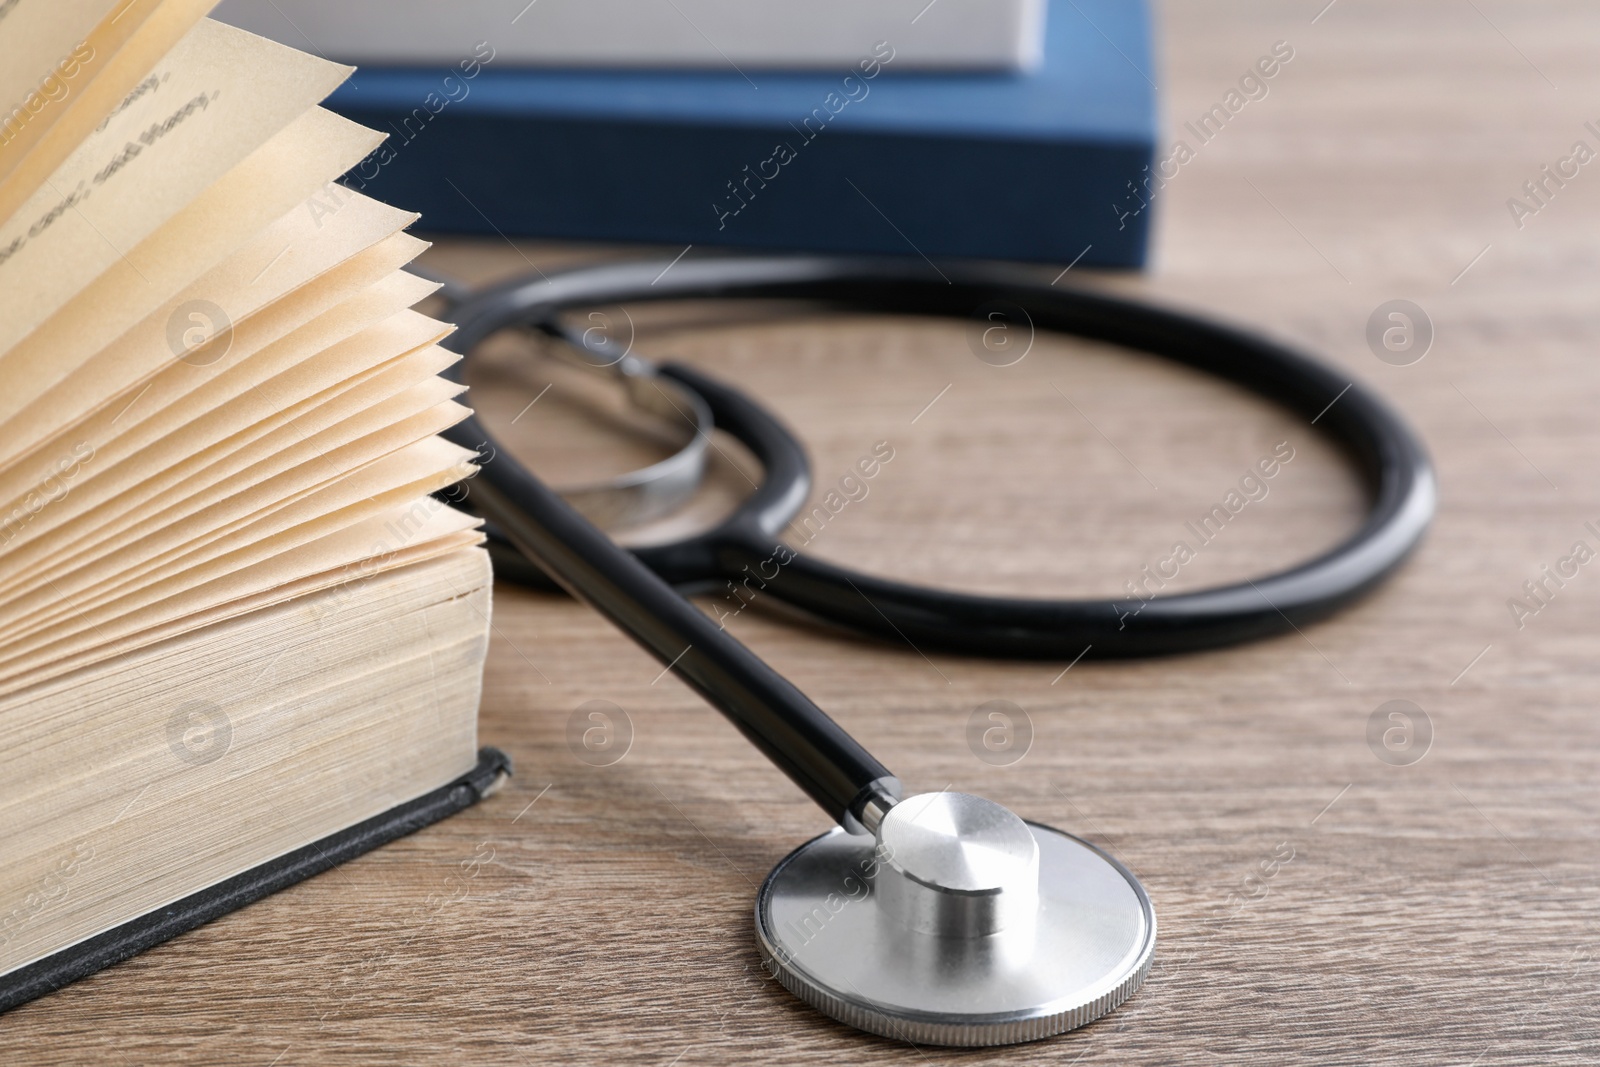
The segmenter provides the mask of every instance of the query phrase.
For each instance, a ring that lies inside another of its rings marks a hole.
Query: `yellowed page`
[[[389,490],[383,487],[413,479],[427,464],[426,456],[445,442],[429,437],[461,420],[467,411],[454,402],[441,402],[355,440],[338,444],[261,482],[231,486],[235,491],[183,521],[152,524],[84,565],[53,575],[45,588],[0,605],[7,622],[7,643],[22,639],[73,614],[82,613],[169,578],[180,578],[212,560],[237,553],[308,522],[315,523]]]
[[[262,591],[171,618],[166,616],[186,610],[184,602],[175,598],[130,620],[126,635],[103,642],[97,634],[80,635],[52,646],[50,651],[24,660],[10,668],[0,668],[0,686],[12,692],[177,636],[317,592],[332,590],[335,598],[308,606],[308,622],[315,624],[339,609],[344,599],[354,597],[356,589],[369,578],[483,543],[483,535],[475,530],[481,521],[446,508],[406,543],[378,555],[355,560],[317,574],[263,586]],[[409,509],[396,509],[393,519],[385,518],[372,523],[370,529],[383,536]],[[141,629],[135,629],[144,619],[155,620]]]
[[[5,567],[4,552],[42,532],[36,515],[17,525],[4,519],[19,502],[62,470],[62,459],[75,451],[92,453],[94,459],[73,477],[78,486],[189,421],[211,417],[232,401],[287,370],[385,320],[405,312],[432,289],[432,283],[393,269],[396,261],[421,243],[397,234],[392,240],[356,257],[241,323],[232,333],[226,357],[201,366],[169,361],[154,375],[129,387],[84,418],[58,423],[62,428],[0,471],[0,570]],[[246,415],[247,408],[234,415],[232,425],[216,424],[213,432],[225,436],[266,415]],[[414,333],[436,339],[448,328],[439,323],[424,329],[413,311],[405,319]],[[64,408],[69,401],[64,395],[57,406],[42,399],[40,406]],[[76,382],[76,377],[57,389],[65,395]]]
[[[265,338],[290,323],[297,323],[314,301],[305,297],[333,295],[324,287],[306,293],[303,287],[329,276],[342,282],[336,292],[347,294],[375,282],[373,271],[381,261],[394,270],[410,260],[398,254],[408,250],[413,256],[428,246],[412,237],[388,242],[417,217],[363,197],[325,221],[299,206],[199,279],[166,300],[142,321],[96,354],[34,406],[52,407],[57,414],[81,409],[85,395],[83,380],[97,383],[91,394],[97,397],[140,365],[155,369],[127,387],[142,387],[158,374],[172,384],[201,385],[253,350],[241,336],[247,330],[251,338]],[[332,274],[364,252],[387,243],[385,254],[364,259],[343,277]],[[185,348],[183,335],[199,327],[213,340]],[[155,406],[176,401],[176,395],[151,392],[140,399]],[[227,323],[222,336],[215,336],[218,317]],[[273,313],[261,324],[252,321],[261,312]],[[103,406],[123,412],[112,397]]]
[[[206,13],[215,0],[121,0],[93,30],[85,32],[76,16],[86,14],[78,0],[20,0],[49,20],[64,12],[63,21],[42,30],[53,42],[48,53],[30,53],[24,69],[37,71],[36,60],[48,61],[60,84],[42,74],[20,102],[5,96],[11,136],[0,141],[0,219],[6,219],[38,189],[46,177],[123,102],[140,91],[137,85]],[[0,65],[11,67],[3,57]]]
[[[246,449],[257,461],[239,466],[228,465],[232,478],[218,478],[187,493],[170,491],[151,498],[131,513],[117,513],[67,551],[56,550],[56,537],[35,542],[29,549],[48,555],[31,563],[19,559],[11,582],[0,595],[0,614],[9,618],[8,636],[27,632],[28,618],[14,605],[22,596],[49,581],[58,592],[71,593],[103,580],[108,566],[117,582],[132,579],[159,563],[159,552],[204,543],[308,495],[336,475],[356,468],[459,421],[462,411],[458,405],[443,406],[459,392],[456,385],[433,377],[307,437],[293,423],[268,439],[280,447]],[[88,522],[74,523],[67,529],[74,534]]]
[[[86,360],[78,370],[29,407],[27,426],[60,426],[70,413],[80,413],[85,395],[79,377],[98,383],[92,395],[99,395],[139,365],[182,371],[182,376],[199,384],[245,350],[238,342],[237,328],[250,318],[389,239],[418,218],[355,193],[342,210],[330,215],[316,214],[301,203],[182,290],[165,298],[145,319]],[[220,315],[229,324],[225,337],[190,348],[175,344],[189,330]],[[59,332],[47,325],[36,339],[25,341],[19,351],[36,351],[56,340]],[[409,249],[413,256],[428,246],[423,241],[409,238],[389,243],[390,252]],[[356,272],[342,292],[372,283],[373,275],[365,269]],[[73,360],[80,354],[59,342],[50,345],[56,359]],[[409,257],[384,256],[392,270],[409,261]],[[154,362],[138,349],[156,349]],[[302,299],[289,306],[302,307],[308,303]],[[290,321],[280,314],[273,322]]]
[[[35,108],[25,108],[27,122],[54,120],[42,114],[44,106],[59,106],[67,95],[81,87],[77,82],[84,58],[70,70],[59,69],[63,61],[118,7],[122,0],[16,0],[0,4],[0,106],[8,113],[35,92],[44,102]],[[134,26],[141,20],[132,12],[117,21]],[[0,131],[0,137],[16,135],[16,126]],[[62,85],[52,84],[51,76]]]
[[[331,92],[351,71],[212,20],[200,22],[152,72],[157,88],[132,101],[74,151],[0,229],[0,349],[9,348],[120,258],[137,270],[144,265],[137,246],[227,172]]]
[[[238,166],[139,246],[139,270],[122,260],[62,308],[46,324],[0,358],[0,462],[8,462],[43,434],[27,438],[15,417],[92,356],[158,308],[183,287],[365,156],[381,139],[380,135],[316,108],[299,119]],[[151,373],[174,357],[171,347],[139,348],[110,382],[84,382],[86,410]],[[167,322],[152,324],[164,336]]]
[[[438,332],[432,320],[408,311],[395,315],[327,350],[313,349],[313,360],[289,375],[311,394],[322,390],[316,388],[391,363],[411,352],[430,347]],[[235,402],[203,421],[237,426],[243,421],[237,418],[238,413],[274,414],[290,406],[271,395],[273,381],[246,383]],[[137,455],[105,472],[101,495],[132,488],[149,475],[149,466],[138,461]],[[18,588],[32,588],[49,577],[8,556],[0,558],[7,578],[5,596],[10,597]],[[183,427],[162,441],[180,450],[191,445],[198,451],[213,440],[215,435],[193,436]],[[70,485],[57,504],[75,501]],[[92,480],[81,487],[86,489],[96,485]]]
[[[103,58],[87,47],[88,39],[124,0],[13,0],[0,6],[0,145],[8,145],[22,137],[25,127],[36,124],[51,125],[64,110],[67,98],[79,92],[95,70],[94,64]],[[141,23],[141,12],[129,11],[116,21],[131,30]],[[153,11],[155,4],[147,4],[143,12]]]
[[[428,382],[460,357],[433,345],[346,380],[210,446],[194,450],[190,429],[164,438],[124,462],[137,478],[92,479],[82,484],[73,481],[68,492],[37,517],[56,535],[36,538],[5,555],[6,580],[0,584],[0,593],[7,597],[38,582],[40,573],[55,573],[80,564],[86,554],[108,538],[121,536],[167,507],[223,489],[232,479],[256,477],[245,473],[271,458],[282,459],[336,426],[347,425],[344,440],[355,438],[357,422],[385,409],[391,399]],[[454,386],[433,386],[448,396],[458,395]],[[70,509],[71,523],[57,520]]]
[[[279,447],[258,447],[229,456],[230,460],[254,456],[254,461],[232,470],[232,477],[214,480],[190,493],[180,490],[164,493],[130,516],[120,516],[114,526],[98,533],[91,543],[66,557],[55,557],[50,566],[58,573],[78,570],[136,543],[151,551],[156,539],[179,533],[182,545],[197,545],[203,538],[217,537],[314,492],[330,480],[459,421],[465,410],[451,402],[465,387],[434,377],[374,403],[315,433],[308,433],[296,421],[268,440]],[[118,581],[138,576],[133,569],[115,571]]]
[[[397,270],[426,245],[404,234],[395,234],[248,318],[230,333],[227,357],[202,366],[168,361],[152,376],[136,381],[80,419],[72,416],[82,405],[84,388],[75,388],[77,376],[42,398],[17,419],[19,435],[25,430],[46,434],[23,455],[0,469],[0,500],[8,501],[0,512],[0,570],[7,546],[26,542],[38,517],[24,514],[20,526],[6,520],[26,494],[36,493],[61,471],[63,459],[82,445],[94,451],[97,460],[86,469],[92,477],[187,420],[209,417],[236,396],[319,350],[333,345],[417,302],[433,288],[432,284]],[[79,375],[112,375],[115,369],[101,369],[115,356],[102,352]],[[237,416],[236,423],[268,416]],[[217,378],[233,379],[235,385],[217,384]]]
[[[66,548],[83,534],[136,507],[154,493],[164,493],[203,466],[211,466],[269,436],[316,405],[394,366],[414,351],[439,352],[435,345],[414,345],[415,336],[389,333],[388,352],[377,351],[366,343],[366,330],[355,330],[338,344],[312,353],[318,357],[302,363],[288,354],[280,368],[253,366],[250,380],[225,382],[227,402],[212,408],[196,408],[197,418],[183,408],[162,409],[162,418],[144,423],[141,435],[118,438],[103,452],[77,451],[86,461],[66,465],[55,481],[40,484],[37,497],[27,498],[0,528],[0,537],[11,537],[0,564],[0,589],[9,588],[16,572],[28,570],[29,551],[42,539],[52,542],[47,548]],[[296,341],[292,338],[263,353],[263,358]],[[281,370],[276,378],[262,380],[266,371]],[[85,517],[108,508],[97,520]],[[430,366],[445,361],[430,355]],[[387,316],[371,315],[381,323]]]
[[[301,577],[348,564],[377,555],[370,521],[467,477],[474,468],[464,461],[442,469],[429,462],[419,466],[435,468],[427,474],[414,465],[428,446],[444,446],[437,437],[355,473],[326,490],[332,496],[350,497],[362,485],[379,489],[334,512],[326,514],[319,501],[309,501],[288,510],[316,517],[290,522],[287,528],[269,537],[249,540],[234,552],[182,570],[179,574],[89,610],[70,612],[58,626],[0,647],[0,664],[8,665],[42,652],[54,641],[78,634],[92,634],[103,642],[144,627],[132,618],[144,608],[181,596],[194,612]],[[412,474],[414,479],[394,486],[396,477]],[[364,540],[351,531],[365,531]],[[272,518],[282,523],[283,514]]]

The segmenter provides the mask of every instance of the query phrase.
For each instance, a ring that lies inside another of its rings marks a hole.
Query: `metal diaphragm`
[[[891,808],[874,836],[834,829],[799,847],[776,866],[761,888],[756,907],[756,936],[767,967],[789,990],[828,1016],[868,1032],[917,1044],[987,1046],[1036,1040],[1084,1025],[1115,1009],[1138,989],[1151,965],[1157,926],[1149,897],[1132,873],[1102,850],[1069,834],[1020,819],[1002,806],[965,794],[941,793],[912,797]]]

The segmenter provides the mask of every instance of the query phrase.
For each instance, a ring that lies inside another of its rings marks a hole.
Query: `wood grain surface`
[[[1585,565],[1519,619],[1508,604],[1599,526],[1600,163],[1581,168],[1518,225],[1506,203],[1581,140],[1600,149],[1599,13],[1592,4],[1487,0],[1169,0],[1159,11],[1164,142],[1174,142],[1280,40],[1295,58],[1178,172],[1156,200],[1156,253],[1147,273],[1062,279],[1205,311],[1314,350],[1394,401],[1428,440],[1441,476],[1441,512],[1423,549],[1392,582],[1352,610],[1302,633],[1224,651],[1145,662],[1015,663],[933,655],[796,626],[755,604],[729,627],[857,735],[913,788],[974,791],[1109,847],[1146,881],[1162,927],[1151,979],[1126,1007],[1084,1030],[1021,1049],[958,1052],[865,1037],[820,1017],[762,976],[750,926],[754,890],[777,859],[825,826],[821,815],[712,710],[585,607],[500,585],[480,735],[516,759],[516,781],[482,806],[0,1019],[0,1062],[306,1064],[1290,1063],[1558,1064],[1599,1060],[1600,562]],[[1059,594],[1116,594],[1281,441],[1295,457],[1180,577],[1191,589],[1293,563],[1352,531],[1364,505],[1357,486],[1313,429],[1232,389],[1145,358],[1044,336],[1015,367],[985,366],[959,326],[863,317],[799,320],[690,307],[637,317],[637,347],[738,379],[807,440],[821,488],[884,440],[895,457],[807,548],[828,559],[963,589]],[[551,373],[507,337],[484,372],[506,385],[484,408],[521,454],[558,483],[625,469],[657,452],[600,424],[569,380],[517,418]],[[619,252],[491,241],[442,241],[425,262],[477,281]],[[1405,367],[1379,361],[1364,337],[1373,310],[1401,297],[1425,308],[1436,334],[1426,358]],[[596,698],[618,704],[632,726],[626,757],[604,768],[581,763],[567,738],[574,709]],[[1032,747],[1009,767],[981,762],[966,740],[973,709],[998,698],[1026,710]],[[1368,741],[1369,718],[1389,700],[1414,701],[1432,729],[1422,760],[1393,766]],[[694,521],[730,506],[751,470],[724,441]]]

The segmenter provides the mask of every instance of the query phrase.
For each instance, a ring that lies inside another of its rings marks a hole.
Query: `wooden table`
[[[1600,164],[1584,168],[1519,227],[1506,202],[1580,140],[1600,146],[1583,121],[1600,118],[1599,22],[1590,4],[1460,0],[1170,1],[1162,10],[1164,135],[1175,140],[1280,39],[1295,57],[1161,192],[1153,268],[1137,276],[1074,279],[1220,315],[1317,351],[1403,408],[1432,446],[1442,485],[1442,507],[1426,546],[1391,584],[1333,621],[1247,647],[1145,663],[995,663],[859,641],[789,624],[753,606],[729,625],[918,788],[975,791],[1111,848],[1146,881],[1162,923],[1155,970],[1130,1004],[1086,1030],[1022,1049],[957,1053],[865,1037],[824,1020],[762,976],[750,929],[753,892],[775,860],[824,826],[818,812],[710,709],[591,612],[571,602],[500,587],[480,733],[516,759],[516,782],[485,805],[0,1019],[0,1062],[369,1063],[1323,1063],[1548,1064],[1599,1059],[1600,818],[1600,564],[1588,566],[1519,621],[1507,604],[1598,525]],[[747,384],[808,440],[819,484],[833,483],[879,440],[895,457],[809,547],[824,558],[971,590],[1114,595],[1281,441],[1295,458],[1178,579],[1189,589],[1291,563],[1339,540],[1362,514],[1359,489],[1313,430],[1231,389],[1144,358],[1043,337],[1014,368],[980,364],[959,327],[874,318],[734,323],[691,310],[639,322],[639,350],[678,356]],[[628,467],[647,452],[583,423],[560,389],[518,424],[518,443],[555,480]],[[443,242],[426,261],[478,280],[613,251],[487,242]],[[1372,311],[1398,297],[1423,306],[1437,333],[1427,357],[1407,367],[1381,363],[1363,337]],[[604,768],[578,762],[566,742],[569,715],[591,698],[623,707],[634,734],[625,759]],[[980,762],[966,742],[973,709],[997,698],[1023,707],[1035,734],[1027,756],[1007,767]],[[1383,762],[1368,741],[1369,718],[1389,700],[1413,701],[1431,724],[1431,750],[1411,766]],[[724,508],[744,483],[744,458],[725,442],[698,513]]]

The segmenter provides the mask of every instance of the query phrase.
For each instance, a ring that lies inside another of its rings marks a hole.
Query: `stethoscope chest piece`
[[[988,1046],[1036,1040],[1087,1024],[1116,1008],[1137,990],[1150,968],[1157,926],[1148,896],[1132,873],[1100,849],[1069,834],[1023,820],[999,804],[961,793],[916,795],[888,809],[874,836],[835,829],[803,845],[778,864],[761,888],[756,907],[757,940],[768,968],[790,991],[825,1014],[863,1030],[917,1044]]]

